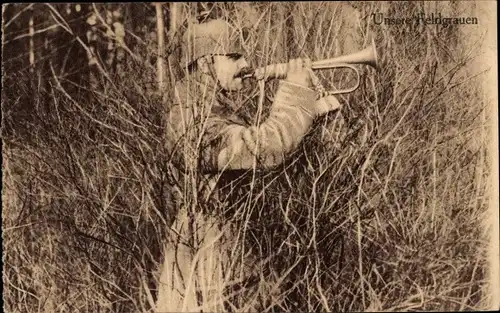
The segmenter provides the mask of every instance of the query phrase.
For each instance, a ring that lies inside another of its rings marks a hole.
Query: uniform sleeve
[[[283,162],[284,158],[295,149],[309,130],[317,113],[314,107],[316,99],[316,92],[308,88],[290,83],[285,81],[281,81],[272,106],[268,119],[259,125],[249,127],[230,123],[215,119],[211,122],[203,139],[204,143],[202,153],[203,167],[208,170],[215,171],[250,169],[254,167],[262,169],[273,167]]]

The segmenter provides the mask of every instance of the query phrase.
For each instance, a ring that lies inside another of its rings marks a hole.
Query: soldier
[[[232,29],[230,24],[222,20],[212,20],[201,24],[190,24],[183,38],[181,65],[187,70],[187,74],[176,86],[174,104],[169,111],[167,130],[167,146],[179,171],[177,179],[190,184],[188,177],[196,176],[200,173],[217,175],[221,172],[256,168],[265,169],[279,165],[297,146],[310,129],[315,118],[340,106],[336,98],[330,96],[317,100],[317,91],[313,90],[311,78],[312,73],[310,59],[295,59],[290,61],[285,79],[280,81],[268,118],[257,125],[247,125],[237,117],[225,94],[243,89],[243,76],[251,70],[242,52],[239,43],[240,34]],[[231,246],[215,245],[225,231],[217,223],[217,219],[201,212],[196,201],[185,204],[180,207],[172,229],[176,242],[166,247],[157,303],[157,312],[168,311],[201,310],[218,311],[222,309],[223,284],[226,276],[222,266],[228,259],[227,252],[231,250]],[[204,247],[193,252],[193,241],[186,243],[194,237],[202,237],[198,244]],[[199,286],[206,284],[201,304]],[[200,271],[206,273],[203,279],[197,276]],[[177,194],[178,199],[183,197],[185,191]]]

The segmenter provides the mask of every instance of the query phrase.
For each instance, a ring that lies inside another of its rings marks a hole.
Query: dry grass
[[[339,311],[478,310],[487,308],[486,298],[487,244],[481,227],[487,212],[487,178],[492,166],[487,158],[488,116],[481,83],[485,73],[468,65],[480,56],[482,41],[464,40],[456,27],[437,33],[434,27],[403,28],[386,25],[375,26],[366,18],[357,26],[357,41],[342,41],[337,29],[341,15],[334,4],[304,3],[256,3],[258,22],[247,44],[248,58],[254,65],[282,62],[295,55],[320,59],[356,50],[374,36],[382,56],[380,70],[362,69],[362,87],[354,93],[342,96],[342,115],[332,114],[320,119],[294,155],[281,166],[269,172],[250,171],[235,179],[234,173],[220,177],[219,185],[231,180],[218,198],[202,199],[199,187],[203,178],[194,171],[179,182],[184,207],[220,213],[234,227],[232,261],[251,250],[254,279],[236,289],[231,283],[238,271],[227,276],[223,286],[234,287],[224,305],[227,310],[242,311],[257,307],[262,311]],[[175,215],[166,185],[173,182],[171,158],[163,146],[164,107],[151,82],[154,69],[131,62],[123,72],[81,98],[67,93],[61,87],[69,83],[55,76],[50,90],[31,91],[22,72],[6,82],[16,82],[18,94],[31,94],[37,105],[29,120],[11,119],[9,113],[15,105],[15,96],[3,100],[4,124],[12,130],[4,133],[3,194],[4,298],[6,312],[151,312],[167,229]],[[363,15],[381,11],[401,17],[434,9],[421,2],[356,3]],[[322,72],[323,81],[337,84],[348,79],[337,71]],[[257,109],[256,95],[245,108],[252,115]],[[237,12],[251,17],[253,13],[243,5]],[[220,4],[222,14],[229,14],[232,6]],[[460,16],[460,6],[452,5],[446,8]],[[231,14],[237,25],[240,15]]]

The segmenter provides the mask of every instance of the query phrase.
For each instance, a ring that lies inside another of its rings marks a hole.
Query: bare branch
[[[33,3],[24,8],[13,17],[12,19],[5,23],[4,28],[4,29],[6,28],[18,18],[21,14],[27,10],[31,9],[34,5]]]
[[[34,33],[32,34],[28,33],[20,35],[17,36],[9,40],[4,42],[4,44],[7,44],[12,42],[29,36],[34,35],[40,34],[53,29],[60,27],[60,25],[56,24],[55,24],[48,27],[38,30],[34,31]]]
[[[58,88],[65,96],[68,99],[87,117],[94,122],[106,128],[114,131],[128,136],[133,136],[132,134],[124,131],[115,127],[102,122],[102,121],[98,120],[93,117],[74,100],[61,85],[59,80],[52,66],[53,65],[50,65],[53,76]]]

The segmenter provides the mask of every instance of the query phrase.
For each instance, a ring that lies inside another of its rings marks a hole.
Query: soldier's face
[[[215,71],[221,87],[226,90],[231,91],[235,91],[240,90],[243,86],[242,78],[238,77],[241,72],[249,67],[248,63],[242,55],[238,54],[229,54],[227,55],[217,55],[213,56],[214,60],[214,65]]]

